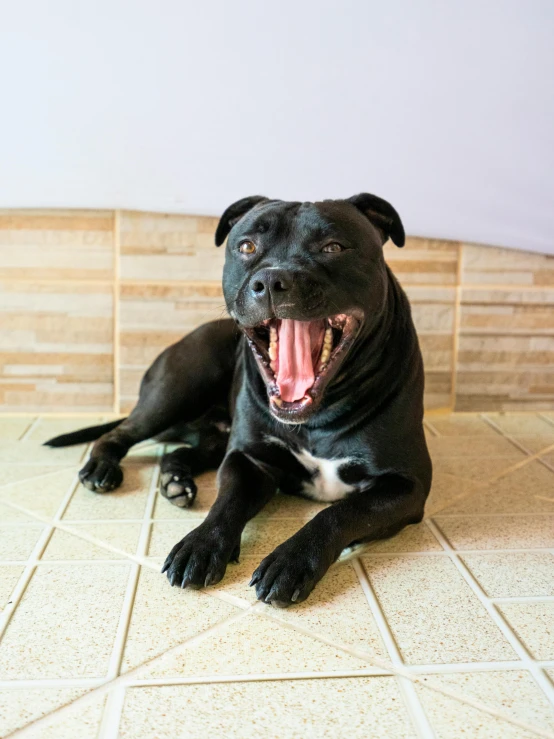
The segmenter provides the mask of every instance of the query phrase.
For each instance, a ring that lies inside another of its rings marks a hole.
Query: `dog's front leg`
[[[250,457],[235,449],[227,454],[218,472],[218,496],[206,519],[196,528],[175,545],[165,561],[162,572],[166,572],[171,585],[198,588],[218,583],[224,576],[229,560],[238,561],[241,535],[247,522],[260,511],[276,492],[276,484],[273,478],[259,467]]]
[[[425,500],[422,487],[418,483],[396,474],[386,474],[373,480],[367,489],[351,494],[345,499],[322,511],[293,536],[275,549],[269,556],[264,559],[254,573],[250,584],[255,585],[257,598],[278,607],[285,607],[305,600],[314,587],[345,548],[357,541],[386,538],[395,534],[408,524],[418,522],[422,519]]]

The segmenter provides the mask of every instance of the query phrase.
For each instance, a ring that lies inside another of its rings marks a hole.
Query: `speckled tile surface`
[[[436,474],[424,521],[390,539],[365,545],[334,565],[306,602],[284,611],[261,605],[247,582],[261,559],[323,508],[312,501],[278,495],[244,531],[240,563],[230,565],[223,582],[202,592],[172,588],[158,569],[171,547],[206,516],[217,492],[214,472],[198,477],[198,496],[191,510],[177,509],[157,494],[159,445],[145,442],[124,462],[125,482],[119,491],[99,496],[77,485],[76,472],[86,447],[55,451],[40,446],[46,437],[100,421],[100,417],[0,417],[0,643],[0,735],[36,739],[146,739],[225,737],[347,737],[515,739],[554,735],[554,454],[543,452],[554,439],[553,413],[430,414],[426,430]]]

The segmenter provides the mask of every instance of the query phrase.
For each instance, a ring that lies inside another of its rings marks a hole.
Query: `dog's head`
[[[400,217],[389,203],[373,195],[361,194],[345,200],[333,200],[314,203],[285,202],[258,196],[246,197],[227,208],[219,222],[215,237],[218,247],[228,238],[223,280],[223,291],[229,312],[246,336],[267,388],[271,413],[282,422],[301,423],[307,420],[321,403],[325,389],[336,374],[363,327],[368,327],[381,312],[385,297],[387,281],[382,246],[389,237],[398,246],[403,246],[405,238]]]

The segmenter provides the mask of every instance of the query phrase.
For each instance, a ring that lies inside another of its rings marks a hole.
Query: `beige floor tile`
[[[257,517],[258,519],[271,518],[297,518],[300,524],[309,520],[329,506],[303,497],[283,494],[278,494],[264,507]]]
[[[7,604],[8,600],[24,570],[24,565],[4,565],[0,567],[0,613]]]
[[[79,538],[65,531],[56,530],[53,535],[43,556],[42,560],[77,559],[81,560],[88,559],[92,560],[105,559],[125,559],[124,555],[115,553],[109,549],[101,547]],[[141,529],[141,523],[118,523],[84,524],[76,524],[70,527],[77,533],[82,532],[92,536],[112,546],[131,554],[135,554]]]
[[[498,432],[476,415],[451,415],[441,416],[428,415],[428,420],[434,429],[436,429],[440,435],[449,436],[498,436]]]
[[[27,417],[0,417],[0,440],[4,440],[17,441],[26,431],[30,427],[34,420],[32,416]]]
[[[513,513],[554,513],[554,473],[537,461],[532,461],[526,465],[505,475],[477,492],[473,495],[451,505],[447,510],[448,514]]]
[[[532,454],[538,453],[554,444],[554,426],[550,435],[546,434],[542,435],[522,435],[524,436],[516,435],[513,438],[528,450]]]
[[[142,519],[151,481],[155,468],[149,465],[127,464],[124,468],[124,478],[123,485],[115,491],[109,493],[99,494],[90,491],[79,484],[76,490],[63,519],[85,519],[89,520],[98,519]]]
[[[36,480],[25,480],[0,489],[0,515],[3,522],[13,521],[32,522],[32,516],[9,507],[7,503],[11,502],[39,515],[49,517],[54,516],[67,493],[76,482],[75,470],[69,469],[44,476]],[[7,502],[5,506],[1,505],[3,501]]]
[[[493,479],[500,475],[519,461],[525,459],[525,455],[520,451],[518,460],[508,457],[441,457],[433,459],[433,465],[435,473],[452,475],[462,479],[466,479],[479,483],[483,483]]]
[[[465,479],[449,474],[442,473],[435,470],[433,473],[433,478],[431,490],[427,499],[425,507],[425,516],[428,517],[439,511],[447,510],[451,504],[458,500],[473,494],[480,490],[482,486],[477,482]]]
[[[0,495],[2,495],[4,488],[10,487],[16,483],[41,477],[41,487],[43,483],[42,478],[46,478],[52,475],[58,474],[65,470],[71,471],[75,476],[76,467],[70,464],[63,467],[56,465],[23,465],[20,463],[13,464],[0,464]]]
[[[18,688],[16,689],[0,689],[0,736],[5,737],[10,733],[73,701],[87,691],[81,688],[65,688],[61,689],[49,688]]]
[[[395,680],[387,677],[303,680],[185,686],[133,688],[127,691],[119,739],[174,739],[185,725],[190,739],[205,737],[226,739],[230,736],[275,739],[320,739],[344,736],[350,739],[408,739],[415,736]]]
[[[364,553],[370,554],[373,552],[409,552],[442,551],[442,547],[426,525],[425,523],[408,526],[392,538],[368,543],[364,548]]]
[[[466,549],[509,549],[532,548],[552,548],[554,544],[554,515],[523,516],[511,515],[499,515],[497,516],[437,516],[436,521],[454,548],[461,550]]]
[[[551,435],[554,427],[535,413],[487,413],[486,416],[507,435],[519,436],[524,435],[540,435],[542,434]]]
[[[513,651],[448,557],[399,557],[363,558],[364,565],[387,618],[399,648],[407,662],[416,664],[427,663],[448,663],[478,661],[507,660],[515,658]]]
[[[308,599],[302,603],[289,609],[273,609],[274,615],[285,622],[307,629],[312,633],[321,635],[342,644],[361,649],[371,654],[388,659],[367,600],[351,564],[345,563],[332,567],[316,587]]]
[[[106,701],[105,696],[101,696],[92,703],[83,706],[79,704],[69,709],[60,715],[56,712],[49,716],[46,723],[35,729],[31,728],[27,735],[29,739],[77,739],[97,739],[103,712]]]
[[[306,601],[288,609],[272,609],[271,613],[276,618],[347,645],[357,647],[382,657],[386,656],[379,633],[366,598],[351,563],[346,562],[333,566],[319,583]],[[256,602],[255,588],[248,586],[253,573],[259,563],[259,559],[254,557],[242,558],[239,564],[230,564],[224,579],[210,590],[223,592],[239,598],[251,604]]]
[[[32,441],[0,441],[0,464],[20,464],[28,466],[37,465],[63,465],[68,466],[72,464],[77,465],[81,459],[85,447],[82,445],[72,447],[56,448],[45,447]]]
[[[158,656],[167,650],[204,631],[226,617],[240,613],[240,609],[206,593],[187,589],[172,588],[164,575],[142,567],[140,576],[125,648],[123,668],[126,671]]]
[[[515,552],[496,554],[468,554],[462,558],[479,582],[490,598],[540,596],[554,596],[554,556],[550,553]]]
[[[29,434],[26,440],[35,442],[41,444],[50,439],[56,436],[68,433],[107,422],[107,416],[100,415],[96,417],[70,417],[66,418],[62,417],[45,417],[40,419]],[[83,449],[83,445],[77,445],[72,449]]]
[[[153,524],[148,552],[148,556],[158,559],[164,560],[174,545],[186,536],[192,530],[202,523],[202,519],[197,519],[187,518],[181,521],[157,521]]]
[[[42,532],[44,527],[40,525],[30,524],[21,526],[17,525],[0,526],[0,561],[13,560],[19,560],[26,561],[31,554]]]
[[[446,436],[432,437],[428,442],[428,448],[433,460],[443,457],[465,458],[470,457],[503,457],[517,462],[524,457],[521,451],[507,439],[498,434],[494,436]]]
[[[246,618],[223,627],[203,640],[183,647],[159,659],[139,672],[138,678],[154,677],[280,674],[310,672],[336,672],[364,669],[369,666],[363,661],[350,656],[345,652],[327,645],[318,640],[291,630],[275,621],[248,614]]]
[[[504,672],[487,672],[440,675],[433,675],[433,681],[438,682],[450,689],[486,704],[491,708],[519,720],[543,730],[552,732],[554,728],[554,710],[527,671],[506,671]],[[536,735],[454,699],[418,685],[416,689],[438,739],[451,739],[455,737],[467,736],[473,739],[531,739]]]
[[[501,604],[499,608],[510,624],[515,632],[528,648],[534,658],[544,660],[554,660],[554,602],[546,601],[544,602],[512,603]]]
[[[0,646],[0,679],[21,679],[99,677],[106,674],[129,575],[129,565],[88,564],[62,567],[42,565],[38,567],[10,623]]]

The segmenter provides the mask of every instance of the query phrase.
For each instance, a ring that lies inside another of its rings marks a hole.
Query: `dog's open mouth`
[[[361,317],[347,314],[338,314],[324,319],[309,321],[302,321],[290,319],[269,319],[255,327],[244,330],[268,388],[271,408],[275,415],[282,420],[295,420],[309,411],[320,398],[324,388],[335,373],[356,336],[361,323]]]

